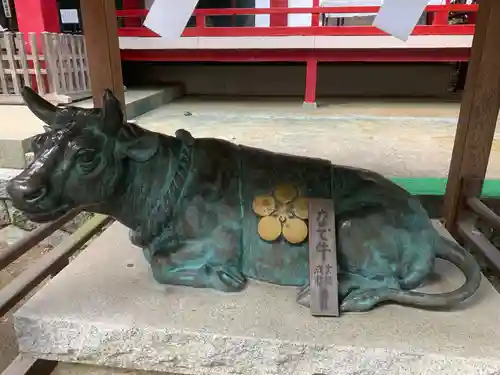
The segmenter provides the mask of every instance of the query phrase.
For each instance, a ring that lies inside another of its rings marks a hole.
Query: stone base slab
[[[317,108],[318,107],[316,102],[303,102],[303,103],[302,107],[307,110],[312,110]]]
[[[477,294],[458,310],[447,312],[427,311],[392,305],[380,307],[368,313],[343,315],[339,318],[315,318],[295,301],[297,288],[253,282],[241,293],[225,294],[209,290],[160,285],[154,281],[141,251],[129,243],[128,230],[117,222],[99,237],[67,267],[15,313],[15,325],[21,351],[39,358],[120,368],[188,374],[310,375],[315,374],[347,375],[362,374],[385,375],[396,374],[485,375],[500,372],[500,314],[500,296],[485,278]],[[435,275],[423,289],[429,292],[441,292],[451,290],[463,282],[463,275],[446,261],[437,261]]]

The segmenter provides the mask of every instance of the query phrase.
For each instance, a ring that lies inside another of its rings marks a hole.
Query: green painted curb
[[[446,187],[447,179],[445,178],[401,178],[392,178],[393,181],[414,195],[444,195]],[[482,196],[487,197],[500,197],[500,180],[492,180],[486,180],[483,187],[483,192]]]

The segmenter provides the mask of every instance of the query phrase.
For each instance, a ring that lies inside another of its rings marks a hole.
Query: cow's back
[[[263,218],[254,212],[252,205],[256,197],[270,195],[276,200],[275,187],[280,186],[288,186],[297,189],[297,197],[322,198],[331,198],[331,163],[325,160],[282,154],[246,147],[241,147],[241,195],[243,214],[243,248],[242,265],[244,274],[252,278],[282,285],[291,285],[302,286],[308,281],[308,249],[307,240],[297,244],[292,244],[285,239],[283,234],[277,239],[273,241],[265,241],[258,235],[258,223]]]

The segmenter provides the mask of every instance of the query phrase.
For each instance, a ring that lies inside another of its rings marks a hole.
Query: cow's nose
[[[6,188],[7,192],[11,197],[14,202],[19,201],[32,204],[38,202],[46,196],[47,191],[45,187],[41,186],[36,186],[26,182],[13,179],[8,182]]]

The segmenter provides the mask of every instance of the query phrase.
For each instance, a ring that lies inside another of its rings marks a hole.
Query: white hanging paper
[[[185,28],[188,21],[196,7],[198,0],[155,0],[148,13],[144,22],[144,26],[148,28],[162,37],[167,39],[174,40],[180,37]]]
[[[429,0],[384,0],[384,1],[372,25],[403,41],[407,41],[414,28],[429,2]]]
[[[78,10],[76,9],[61,9],[60,12],[61,18],[61,22],[64,24],[77,24],[79,23]]]

